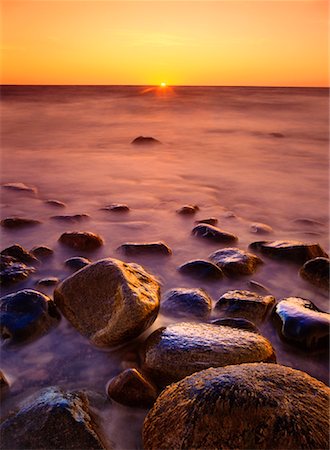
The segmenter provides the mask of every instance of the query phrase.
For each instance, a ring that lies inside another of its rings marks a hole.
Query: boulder
[[[237,248],[224,248],[213,253],[209,256],[210,260],[218,266],[226,275],[230,277],[234,277],[238,275],[249,275],[255,272],[259,264],[262,264],[262,260],[257,256],[253,254]]]
[[[77,223],[86,220],[90,218],[90,216],[86,214],[77,214],[73,215],[58,215],[50,217],[52,220],[56,220],[61,222],[72,223]]]
[[[167,246],[164,242],[158,241],[160,242],[144,243],[124,243],[117,249],[127,255],[145,255],[149,254],[153,255],[157,254],[158,255],[171,255],[172,251],[169,246]]]
[[[53,207],[58,208],[64,208],[66,207],[65,203],[62,202],[57,200],[49,199],[50,200],[46,200],[45,203],[46,204]]]
[[[276,241],[260,241],[251,243],[249,247],[254,250],[260,251],[263,254],[271,258],[281,259],[290,261],[302,264],[311,259],[318,257],[329,257],[320,246],[319,244],[315,243],[305,243],[298,241],[282,241],[278,240]]]
[[[269,234],[273,233],[274,230],[269,225],[261,223],[254,223],[250,225],[250,230],[252,233],[261,234]]]
[[[39,220],[30,219],[17,217],[9,217],[4,219],[3,218],[0,223],[2,227],[10,229],[19,228],[37,225],[41,223]]]
[[[36,246],[31,249],[30,252],[34,256],[39,259],[45,259],[53,255],[54,253],[54,251],[50,248],[46,246]]]
[[[131,144],[136,145],[151,145],[160,144],[162,143],[158,140],[152,137],[138,136],[131,142]]]
[[[35,255],[30,252],[29,252],[21,246],[17,244],[15,244],[9,247],[8,247],[1,251],[1,255],[10,256],[17,260],[17,261],[25,263],[37,263],[38,261]]]
[[[63,281],[56,289],[54,293],[54,300],[64,315],[79,332],[89,338],[97,346],[115,346],[124,343],[128,340],[137,337],[153,323],[157,316],[159,308],[160,286],[156,279],[137,264],[130,264],[114,259],[107,258],[88,265]]]
[[[274,318],[278,324],[278,329],[281,337],[291,343],[301,346],[306,349],[320,349],[327,348],[329,344],[330,314],[324,312],[320,310],[309,300],[297,297],[289,297],[281,300],[276,306],[273,311]]]
[[[161,307],[161,311],[167,315],[185,318],[190,317],[201,319],[207,319],[211,313],[212,305],[212,300],[204,289],[191,288],[189,289],[183,288],[178,288],[167,291],[162,299]]]
[[[271,295],[263,296],[256,293],[245,290],[235,290],[227,292],[220,297],[215,306],[215,310],[216,312],[228,317],[235,317],[244,318],[253,322],[260,322],[265,319],[267,314],[275,302],[275,298]]]
[[[95,418],[90,410],[88,398],[83,392],[67,392],[58,387],[49,387],[39,392],[26,400],[19,411],[11,415],[2,423],[0,429],[1,433],[2,449],[37,449],[70,450],[85,449],[96,450],[114,448],[103,444],[101,434]]]
[[[26,289],[5,296],[0,299],[0,338],[10,344],[14,344],[32,340],[46,333],[52,326],[56,325],[60,318],[60,316],[53,301],[47,296],[40,292],[30,289]]]
[[[216,226],[218,222],[218,219],[217,219],[213,217],[209,218],[200,220],[196,220],[195,223],[196,224],[207,224],[211,225]]]
[[[130,210],[128,206],[125,204],[112,204],[105,207],[101,208],[101,210],[104,210],[112,212],[127,212]]]
[[[223,273],[221,269],[217,266],[209,261],[203,260],[191,260],[180,266],[178,269],[182,274],[191,276],[195,278],[209,280],[218,280],[223,278]]]
[[[194,374],[168,387],[158,398],[144,421],[143,432],[143,449],[148,450],[169,449],[173,450],[194,449],[270,449],[278,450],[317,449],[329,449],[329,388],[322,383],[303,372],[279,365],[254,363],[228,366],[219,368],[211,368]]]
[[[79,270],[87,265],[88,265],[92,262],[87,258],[81,257],[77,256],[79,257],[72,257],[66,260],[65,263],[66,266],[73,270]]]
[[[26,266],[25,264],[18,261],[14,258],[10,256],[0,255],[0,285],[9,285],[23,280],[27,278],[35,269],[32,267]]]
[[[196,205],[184,205],[176,211],[178,214],[183,215],[192,215],[196,213],[199,209],[200,208]]]
[[[37,193],[37,189],[35,187],[26,185],[26,184],[18,182],[19,183],[7,183],[2,185],[1,187],[4,189],[13,191],[30,193],[35,194]]]
[[[66,232],[61,235],[59,241],[65,245],[77,250],[86,251],[94,250],[100,247],[104,244],[102,237],[96,234],[89,232],[79,232],[76,231],[72,232]]]
[[[157,330],[151,334],[145,342],[143,367],[159,385],[165,385],[183,378],[195,372],[211,367],[217,367],[232,364],[241,364],[247,362],[275,362],[275,354],[271,343],[265,338],[257,333],[235,327],[201,323],[186,322],[173,324]]]
[[[330,266],[328,258],[318,257],[313,259],[306,262],[302,267],[299,272],[301,277],[313,284],[322,288],[329,290],[329,276]]]
[[[238,240],[238,237],[231,233],[222,230],[212,225],[206,224],[199,224],[193,228],[192,233],[193,235],[217,242],[233,242]]]

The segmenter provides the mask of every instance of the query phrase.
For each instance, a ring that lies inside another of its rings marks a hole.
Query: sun
[[[164,88],[167,87],[167,83],[165,82],[161,82],[160,85],[160,87]]]

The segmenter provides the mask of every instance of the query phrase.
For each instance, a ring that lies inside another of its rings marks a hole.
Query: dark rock
[[[329,344],[330,314],[321,311],[309,300],[297,297],[289,297],[280,301],[276,306],[273,311],[274,316],[279,325],[278,329],[280,336],[292,343],[310,350],[327,348]]]
[[[105,210],[113,212],[127,212],[130,210],[128,206],[125,204],[112,204],[105,207],[101,208],[101,210]]]
[[[220,297],[215,306],[215,310],[221,313],[225,316],[234,318],[235,317],[244,318],[254,322],[259,322],[265,319],[268,312],[275,302],[275,298],[271,295],[263,296],[256,294],[256,293],[244,290],[235,290],[227,292]]]
[[[50,217],[51,219],[68,223],[76,223],[89,219],[89,215],[85,214],[76,214],[74,215],[58,215]]]
[[[234,365],[218,368],[211,368],[194,374],[177,383],[173,384],[161,393],[145,420],[143,430],[143,449],[148,450],[169,449],[173,450],[194,449],[271,449],[275,450],[320,449],[329,449],[329,388],[321,382],[298,370],[275,364],[257,364]]]
[[[329,290],[329,273],[330,267],[328,258],[321,257],[317,257],[317,258],[307,261],[299,271],[301,277],[308,281],[314,285],[324,288]]]
[[[29,289],[25,289],[5,296],[0,299],[0,333],[1,339],[5,340],[9,343],[18,343],[30,340],[46,333],[51,327],[57,323],[60,317],[53,301],[47,296],[37,291]]]
[[[157,330],[148,337],[145,343],[143,367],[159,385],[165,385],[183,378],[195,372],[210,367],[217,367],[232,364],[241,364],[245,362],[263,362],[275,361],[275,354],[271,344],[266,338],[254,332],[228,326],[200,323],[177,323]]]
[[[182,288],[172,289],[166,292],[162,300],[161,307],[162,312],[166,314],[166,315],[182,317],[193,317],[201,319],[207,319],[211,313],[212,305],[212,300],[207,293],[207,292],[202,289],[192,288],[188,289]]]
[[[74,249],[85,251],[95,250],[104,244],[102,237],[96,234],[89,232],[80,232],[74,231],[76,232],[66,232],[61,235],[59,239],[60,242]]]
[[[213,217],[205,219],[201,220],[198,220],[194,222],[197,224],[206,224],[213,225],[213,226],[217,225],[218,221],[219,220]]]
[[[50,248],[46,246],[36,246],[38,247],[33,247],[30,252],[32,254],[39,259],[44,259],[49,257],[53,255],[54,253],[54,251]]]
[[[157,390],[153,383],[146,379],[144,375],[141,372],[134,368],[129,368],[110,380],[107,387],[108,396],[115,401],[124,405],[129,406],[143,408],[151,408],[157,397]]]
[[[24,192],[36,194],[37,193],[37,189],[34,187],[25,185],[24,183],[6,183],[1,186],[3,189],[20,192]]]
[[[2,227],[11,229],[37,225],[41,223],[40,221],[32,219],[29,219],[17,217],[9,217],[9,218],[2,219],[0,223]]]
[[[242,329],[257,333],[259,333],[259,331],[255,324],[251,322],[248,320],[241,318],[222,318],[220,319],[216,319],[211,321],[212,324],[223,326],[228,326],[234,328]]]
[[[55,277],[46,277],[48,278],[43,278],[38,281],[37,284],[41,286],[53,286],[59,283],[59,279]]]
[[[314,219],[304,218],[298,218],[291,221],[295,224],[311,227],[322,227],[326,226],[321,222]]]
[[[8,247],[1,251],[1,255],[10,256],[16,259],[17,261],[25,263],[34,263],[38,262],[37,258],[30,252],[29,252],[21,246],[17,244],[15,244],[9,247]]]
[[[46,200],[45,203],[46,204],[53,207],[60,208],[64,208],[66,207],[65,203],[62,202],[57,200],[49,199],[51,200]]]
[[[65,261],[65,265],[71,269],[74,270],[79,270],[84,267],[90,264],[92,262],[88,259],[83,257],[71,257]]]
[[[223,278],[223,273],[221,269],[217,266],[209,261],[201,260],[192,260],[180,266],[178,269],[182,274],[188,275],[196,278],[203,279],[212,280],[210,279],[217,280]]]
[[[151,145],[160,144],[162,143],[158,140],[152,137],[148,137],[140,136],[138,137],[136,137],[131,143],[131,144],[136,145]]]
[[[277,138],[282,138],[286,137],[281,133],[277,132],[272,132],[268,134],[271,136]]]
[[[19,262],[14,258],[10,256],[0,255],[0,285],[9,285],[23,280],[27,278],[35,269],[27,266],[23,263]]]
[[[253,280],[249,280],[247,283],[248,287],[253,289],[257,292],[264,294],[269,294],[270,292],[264,285]]]
[[[196,213],[199,209],[200,208],[196,205],[184,205],[176,211],[178,214],[185,215],[192,215]]]
[[[281,259],[303,264],[305,262],[311,259],[318,257],[329,257],[318,244],[314,243],[305,243],[297,241],[277,241],[264,241],[254,242],[250,244],[249,248],[259,251],[263,254],[267,256],[272,258]]]
[[[273,233],[273,228],[268,225],[261,223],[254,223],[250,225],[250,230],[252,233],[261,234],[269,234]]]
[[[2,391],[8,388],[9,387],[9,383],[6,378],[3,372],[0,369],[0,396],[2,392]]]
[[[159,307],[160,287],[156,279],[148,273],[140,266],[136,264],[129,264],[111,258],[98,261],[83,268],[66,279],[55,289],[54,296],[55,301],[64,315],[79,332],[88,337],[97,346],[115,346],[126,342],[142,333],[153,323],[157,316]]]
[[[87,396],[81,392],[66,392],[58,387],[50,387],[41,391],[36,395],[27,399],[18,412],[8,417],[1,425],[2,449],[31,449],[73,450],[82,449],[97,450],[114,448],[103,445],[100,435],[100,431],[90,410]]]
[[[193,228],[192,233],[196,236],[200,237],[217,242],[233,242],[238,240],[238,237],[230,233],[224,231],[214,226],[206,224],[199,224]]]
[[[254,273],[258,265],[262,264],[262,260],[257,256],[251,253],[246,252],[237,248],[226,248],[224,249],[218,250],[209,256],[212,262],[214,262],[227,276],[248,275]]]
[[[128,255],[137,255],[152,254],[171,255],[172,251],[164,242],[158,241],[160,242],[144,243],[124,243],[117,249]]]

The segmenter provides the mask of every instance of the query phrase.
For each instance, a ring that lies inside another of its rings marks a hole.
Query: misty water
[[[229,289],[250,289],[248,282],[254,280],[266,286],[277,301],[287,296],[300,296],[311,300],[322,310],[329,310],[327,293],[300,279],[296,265],[264,258],[265,264],[252,276],[207,283],[179,274],[177,267],[190,259],[207,258],[214,250],[228,246],[209,242],[191,235],[195,220],[216,217],[220,228],[238,235],[237,247],[244,249],[253,241],[268,239],[290,239],[318,243],[328,252],[328,93],[326,89],[177,87],[168,89],[135,87],[3,87],[1,100],[2,118],[1,183],[20,182],[37,187],[37,195],[1,190],[1,218],[16,216],[41,220],[43,224],[23,229],[1,230],[1,248],[17,243],[28,249],[42,244],[54,249],[54,256],[41,265],[27,280],[2,289],[2,295],[26,288],[35,288],[51,296],[53,288],[35,286],[40,278],[54,276],[63,279],[71,274],[64,262],[69,256],[86,256],[93,260],[110,257],[137,262],[159,278],[163,292],[172,287],[203,287],[215,301]],[[1,368],[12,384],[3,404],[4,415],[17,406],[22,399],[43,387],[57,385],[70,389],[84,388],[105,394],[107,381],[125,368],[139,365],[139,345],[151,331],[174,320],[160,314],[156,322],[143,336],[121,348],[106,351],[94,347],[62,318],[59,326],[34,342],[15,348],[2,347]],[[105,400],[98,406],[106,432],[120,449],[140,448],[140,431],[146,411],[122,406]],[[305,352],[280,340],[270,319],[258,327],[274,346],[278,362],[304,371],[324,382],[328,383],[328,359],[326,354]],[[71,250],[57,242],[62,232],[72,230],[97,232],[105,239],[105,246],[91,253]],[[174,250],[170,257],[126,257],[116,250],[123,242],[150,242],[159,240],[166,242]],[[51,219],[55,214],[89,214],[89,219],[73,225]],[[152,136],[163,144],[155,146],[133,146],[130,142],[139,135]],[[251,226],[255,221],[270,225],[275,232],[268,236],[252,233]],[[195,216],[180,216],[175,211],[185,204],[197,204],[200,209]],[[112,203],[125,203],[131,208],[127,214],[100,210]],[[45,203],[48,199],[56,199],[68,205],[61,211]]]

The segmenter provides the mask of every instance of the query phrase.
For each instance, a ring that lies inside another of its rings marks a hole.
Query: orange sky
[[[163,81],[175,85],[219,85],[328,86],[327,19],[327,0],[285,0],[207,1],[149,1],[45,0],[1,0],[2,26],[2,84],[158,84]]]

